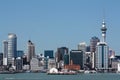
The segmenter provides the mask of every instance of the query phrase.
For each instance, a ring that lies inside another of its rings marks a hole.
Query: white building
[[[30,68],[30,65],[24,65],[23,68],[23,70],[27,70],[27,72]]]
[[[52,68],[56,68],[56,64],[55,59],[48,59],[48,69],[50,70]]]
[[[8,42],[9,41],[5,40],[3,42],[3,65],[7,65],[7,64],[8,60],[7,62],[8,52]]]
[[[117,72],[120,72],[120,61],[117,65]]]
[[[39,60],[36,58],[32,58],[30,62],[30,70],[33,71],[37,71],[41,70],[41,69],[38,64],[39,64]]]

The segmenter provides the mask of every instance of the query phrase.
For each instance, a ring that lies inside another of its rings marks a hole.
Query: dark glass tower
[[[54,51],[52,50],[45,50],[44,53],[44,57],[46,57],[47,59],[47,57],[51,58],[55,58],[53,56]]]
[[[57,51],[57,62],[60,62],[62,60],[63,62],[65,53],[68,54],[68,48],[64,47],[60,47],[62,48],[58,48]]]
[[[70,53],[70,62],[72,59],[73,64],[80,65],[81,69],[83,69],[83,64],[84,66],[83,59],[83,54],[84,54],[82,50],[71,50]]]

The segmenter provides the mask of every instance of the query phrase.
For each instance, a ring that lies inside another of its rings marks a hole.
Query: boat
[[[30,73],[32,71],[28,70],[26,71],[24,72],[26,73]]]
[[[87,74],[91,72],[89,70],[85,70],[84,73]]]
[[[47,73],[49,75],[76,75],[77,74],[76,71],[59,71],[55,68],[50,69]]]
[[[50,75],[76,75],[78,73],[74,72],[63,72],[51,73],[48,72],[47,74]]]
[[[91,71],[89,72],[91,73],[97,73],[97,71],[93,70]]]
[[[0,71],[0,74],[15,74],[17,72],[13,71]]]
[[[85,74],[92,73],[98,73],[94,70],[85,70],[84,72]]]

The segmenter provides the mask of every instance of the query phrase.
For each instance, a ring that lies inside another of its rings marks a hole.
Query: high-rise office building
[[[0,66],[4,65],[3,64],[3,53],[0,53]]]
[[[44,53],[44,57],[46,57],[47,59],[47,57],[51,58],[55,58],[53,56],[54,51],[52,50],[45,50]]]
[[[91,38],[90,41],[90,50],[92,57],[91,56],[92,60],[92,63],[91,61],[93,70],[95,67],[95,63],[96,59],[95,61],[96,57],[95,59],[96,55],[95,52],[96,54],[96,47],[98,42],[100,42],[100,39],[97,37],[95,36]]]
[[[96,55],[96,68],[99,70],[107,70],[108,68],[108,59],[109,47],[108,48],[107,44],[103,43],[99,43],[97,44]]]
[[[90,46],[87,46],[86,48],[86,52],[90,52]]]
[[[65,53],[68,54],[69,50],[68,52],[68,48],[64,47],[59,48],[57,49],[57,53],[56,58],[57,56],[57,62],[60,62],[62,59],[62,62],[65,54]]]
[[[64,65],[68,65],[70,61],[69,60],[69,54],[65,54],[64,57]]]
[[[86,54],[87,44],[84,42],[82,42],[78,44],[78,50],[82,50],[83,52],[83,68],[85,66],[86,62]]]
[[[73,64],[79,65],[82,70],[83,68],[83,63],[84,65],[83,60],[83,51],[81,50],[71,50],[70,53],[70,62],[71,60]]]
[[[108,70],[109,66],[108,68],[108,59],[109,47],[107,46],[106,39],[106,30],[107,30],[105,22],[103,20],[102,25],[102,29],[101,27],[102,35],[102,41],[97,43],[96,52],[96,69],[102,71]]]
[[[3,42],[3,65],[7,65],[7,61],[8,53],[8,42],[9,41],[5,40]]]
[[[30,39],[28,42],[28,52],[27,56],[27,60],[29,63],[31,59],[35,57],[35,47],[33,43],[32,43]]]
[[[100,39],[97,37],[95,36],[91,38],[90,41],[90,50],[91,52],[95,52],[96,50],[96,46],[99,41],[100,43]]]
[[[23,57],[24,55],[24,51],[20,50],[17,50],[17,52],[16,56],[19,57]]]
[[[17,38],[16,34],[12,33],[11,33],[9,34],[8,35],[8,65],[11,64],[12,64],[12,58],[16,58],[17,46]]]

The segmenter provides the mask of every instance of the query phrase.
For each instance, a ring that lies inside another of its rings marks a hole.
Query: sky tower
[[[95,58],[96,62],[95,60],[95,66],[98,71],[107,71],[109,69],[108,62],[108,57],[109,47],[106,42],[106,30],[107,32],[106,23],[104,21],[104,19],[103,19],[101,31],[102,31],[102,40],[101,41],[97,43],[96,50],[96,58],[95,56],[96,60]]]
[[[102,31],[102,42],[106,42],[106,30],[107,32],[106,24],[104,20],[105,19],[103,19],[101,31]]]

